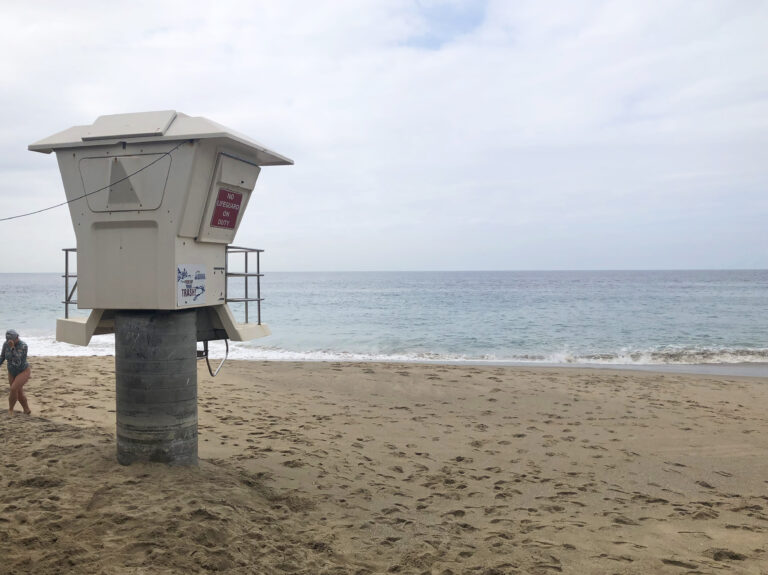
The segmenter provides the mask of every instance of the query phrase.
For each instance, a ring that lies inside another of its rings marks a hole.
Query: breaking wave
[[[559,365],[634,365],[638,366],[673,365],[768,363],[768,348],[715,348],[672,346],[646,350],[624,349],[613,352],[589,352],[559,351],[537,354],[511,352],[507,354],[471,354],[419,352],[381,353],[349,351],[328,349],[308,350],[293,350],[259,345],[252,342],[230,342],[229,359],[279,361],[416,362],[534,364]],[[81,347],[55,341],[53,337],[31,337],[25,338],[30,347],[30,354],[40,356],[114,356],[114,337],[108,336],[95,336],[88,347]],[[223,358],[225,351],[223,342],[211,342],[211,357]]]

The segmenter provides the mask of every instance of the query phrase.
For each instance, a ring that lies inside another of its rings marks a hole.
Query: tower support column
[[[153,461],[179,465],[196,465],[198,457],[196,330],[196,310],[166,311],[122,310],[115,313],[115,342],[117,458],[119,463],[126,465],[141,461]]]

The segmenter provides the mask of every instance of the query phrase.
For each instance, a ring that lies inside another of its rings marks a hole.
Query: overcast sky
[[[169,109],[211,119],[245,134],[295,161],[295,166],[264,168],[235,243],[267,249],[263,265],[268,271],[317,270],[768,268],[768,1],[450,1],[412,0],[254,1],[3,2],[0,22],[0,218],[40,208],[65,200],[55,156],[26,151],[29,144],[71,126],[92,123],[99,115]],[[76,246],[69,211],[63,207],[32,217],[0,223],[3,245],[0,273],[63,270],[62,248]]]

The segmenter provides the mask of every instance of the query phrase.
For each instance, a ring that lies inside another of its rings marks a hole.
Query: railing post
[[[245,270],[244,268],[245,276],[245,322],[247,325],[249,318],[249,300],[248,302],[249,295],[248,291],[249,283],[249,279],[248,272],[249,274],[248,264],[248,260],[249,252],[246,250],[243,251],[244,257],[244,262]]]
[[[65,308],[65,319],[68,319],[69,315],[68,313],[69,297],[69,262],[68,264],[69,256],[69,251],[66,249],[64,249],[65,257],[65,296],[64,300]]]
[[[225,252],[225,280],[224,299],[226,304],[228,297],[228,283],[229,273],[228,264],[230,247],[226,245]]]
[[[257,296],[257,305],[258,321],[258,325],[261,325],[261,304],[260,281],[261,276],[260,271],[260,251],[257,251]]]

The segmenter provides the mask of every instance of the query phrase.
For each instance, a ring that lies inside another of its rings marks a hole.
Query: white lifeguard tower
[[[258,322],[248,322],[247,303],[261,301],[260,290],[252,297],[227,298],[227,276],[260,277],[258,258],[256,273],[248,270],[248,253],[262,251],[231,247],[262,166],[288,165],[294,162],[240,134],[206,119],[166,110],[162,111],[100,116],[92,125],[73,127],[30,145],[29,150],[56,154],[77,240],[77,308],[92,310],[87,318],[70,318],[67,310],[64,318],[57,320],[57,340],[87,346],[93,334],[115,333],[118,459],[122,463],[145,459],[191,464],[197,462],[197,341],[203,341],[207,360],[207,341],[220,339],[249,340],[270,334],[258,311]],[[245,269],[239,274],[228,274],[228,252],[244,253]],[[232,300],[246,303],[246,323],[238,322],[228,305]],[[70,303],[75,287],[67,284],[65,302]],[[66,281],[73,277],[67,263]]]

